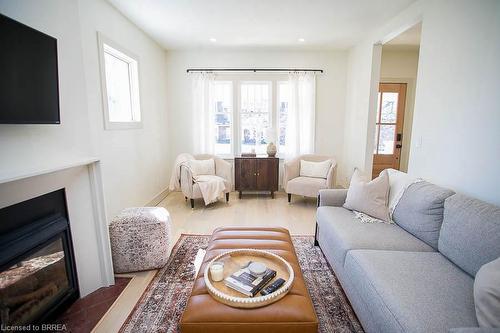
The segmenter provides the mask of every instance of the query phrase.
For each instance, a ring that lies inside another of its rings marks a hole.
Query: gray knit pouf
[[[115,273],[122,273],[154,269],[164,267],[168,258],[168,251],[170,243],[170,216],[168,212],[165,208],[157,207],[139,207],[125,209],[113,219],[109,227],[110,240],[111,244],[113,263]]]

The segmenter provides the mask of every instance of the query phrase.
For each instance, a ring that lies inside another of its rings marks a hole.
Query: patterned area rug
[[[120,330],[121,333],[150,332],[178,332],[178,323],[185,306],[192,287],[195,276],[195,270],[193,262],[198,250],[206,248],[209,240],[209,236],[182,235],[172,251],[171,256],[166,266],[158,272],[129,317]],[[293,236],[293,241],[307,286],[311,295],[320,324],[319,332],[363,332],[362,328],[353,311],[336,277],[319,248],[313,246],[313,237],[305,236]]]

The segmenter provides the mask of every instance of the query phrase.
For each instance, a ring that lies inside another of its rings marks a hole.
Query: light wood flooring
[[[189,201],[185,201],[183,193],[175,192],[170,194],[157,206],[164,207],[169,211],[171,218],[171,248],[176,243],[181,234],[199,234],[210,235],[216,227],[227,226],[278,226],[287,228],[292,235],[314,235],[315,227],[316,199],[297,196],[292,196],[292,203],[288,205],[286,193],[281,192],[275,193],[275,199],[263,194],[243,194],[242,199],[238,199],[238,192],[232,192],[228,203],[222,200],[206,207],[202,200],[195,200],[195,208],[191,209]],[[94,329],[93,332],[117,332],[154,276],[155,271],[136,273],[136,278],[132,280],[124,291]],[[134,273],[126,275],[134,277]]]

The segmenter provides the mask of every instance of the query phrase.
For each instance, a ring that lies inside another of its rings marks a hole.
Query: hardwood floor
[[[189,202],[185,201],[182,193],[176,192],[168,195],[158,206],[165,207],[171,215],[172,225],[173,243],[175,243],[181,234],[211,234],[215,228],[222,226],[281,226],[287,228],[293,235],[313,235],[315,226],[316,199],[293,196],[292,203],[288,205],[286,194],[282,192],[277,192],[273,200],[269,194],[243,194],[242,199],[238,199],[238,192],[231,192],[229,203],[225,203],[223,200],[205,207],[202,200],[195,201],[195,208],[191,210]]]
[[[158,206],[164,207],[169,211],[171,218],[171,249],[177,241],[181,234],[201,234],[210,235],[216,227],[227,226],[279,226],[287,228],[294,235],[314,235],[315,227],[316,199],[293,196],[292,203],[288,205],[286,193],[277,192],[273,200],[269,194],[244,194],[242,199],[238,199],[238,192],[231,192],[229,203],[222,200],[206,207],[202,200],[195,201],[195,208],[191,209],[189,199],[187,202],[181,192],[175,192],[169,194]],[[138,277],[132,280],[117,300],[95,327],[94,332],[117,332],[127,317],[153,277],[155,271],[127,274],[126,277]]]

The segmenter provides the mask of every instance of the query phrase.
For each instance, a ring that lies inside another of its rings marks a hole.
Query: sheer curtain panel
[[[286,133],[285,153],[287,158],[291,158],[300,155],[314,153],[315,135],[315,111],[316,89],[316,80],[314,72],[294,72],[289,74],[288,86],[289,90],[289,100]]]
[[[211,99],[211,91],[213,88],[214,75],[210,73],[190,73],[192,82],[192,110],[193,142],[193,154],[214,154],[215,142],[215,127],[213,126],[214,112]]]

